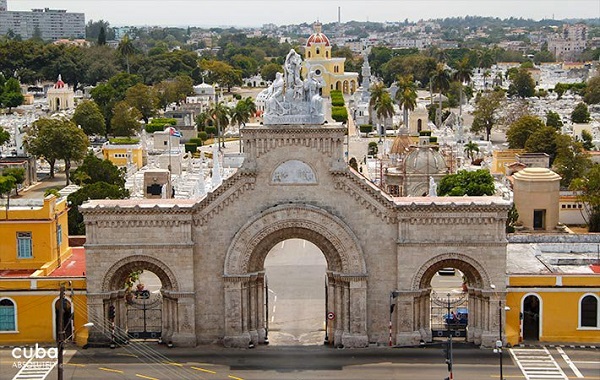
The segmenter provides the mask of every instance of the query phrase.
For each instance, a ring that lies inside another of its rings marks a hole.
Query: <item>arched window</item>
[[[319,53],[320,55],[320,50],[317,46],[316,51],[317,56]]]
[[[311,58],[311,53],[312,52],[308,51],[308,58]]]
[[[326,53],[326,58],[329,58],[329,54],[327,50]]]
[[[422,121],[423,120],[419,119],[417,121],[417,132],[421,132],[422,128]]]
[[[599,319],[599,310],[598,305],[599,301],[599,297],[593,294],[585,294],[580,300],[579,310],[580,310],[579,327],[600,328]]]
[[[12,299],[4,298],[0,300],[0,331],[17,331],[16,314],[16,305]]]

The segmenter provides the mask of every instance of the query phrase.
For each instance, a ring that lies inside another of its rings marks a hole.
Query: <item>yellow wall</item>
[[[507,149],[505,150],[499,150],[493,151],[491,170],[492,173],[500,174],[505,174],[505,164],[509,164],[517,161],[516,156],[518,154],[523,154],[525,151],[522,149]]]
[[[41,278],[37,280],[37,290],[30,290],[31,279],[22,280],[17,284],[15,280],[9,281],[0,280],[1,298],[7,297],[16,303],[17,321],[17,332],[0,332],[0,345],[19,345],[39,343],[50,343],[55,342],[54,329],[54,316],[53,312],[56,300],[59,295],[59,283],[66,280],[59,280],[55,278],[46,280]],[[87,298],[85,292],[85,278],[71,280],[75,293],[72,298],[69,288],[65,294],[72,302],[74,314],[74,324],[75,338],[78,344],[85,344],[88,332],[83,325],[88,322],[87,311]]]
[[[597,290],[600,286],[600,275],[547,275],[545,276],[510,276],[506,302],[510,309],[506,314],[506,329],[507,341],[513,345],[520,342],[520,317],[522,301],[527,294],[536,294],[541,300],[541,319],[540,342],[557,342],[594,343],[600,342],[600,329],[579,328],[579,303],[582,296],[586,294],[600,294]]]
[[[68,244],[68,210],[65,198],[58,200],[55,196],[51,195],[45,198],[43,206],[37,207],[21,207],[15,201],[14,206],[9,207],[7,220],[4,208],[0,213],[0,254],[0,269],[40,269],[45,264],[49,271],[53,270],[58,264],[58,257],[64,258],[70,255],[70,248]],[[17,232],[32,232],[32,258],[17,258]],[[57,225],[61,226],[62,241],[60,247],[57,246]]]
[[[117,166],[127,166],[127,158],[126,156],[128,152],[131,152],[132,158],[132,162],[136,165],[138,169],[143,167],[143,150],[141,145],[106,145],[102,147],[103,158],[110,161]],[[117,155],[120,157],[115,157]]]

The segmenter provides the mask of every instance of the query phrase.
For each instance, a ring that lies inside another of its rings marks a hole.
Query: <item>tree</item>
[[[579,102],[574,109],[571,114],[571,119],[573,123],[588,123],[590,120],[590,114],[588,108],[586,104],[582,102]]]
[[[584,150],[581,142],[575,141],[569,136],[560,134],[556,137],[557,153],[553,168],[555,172],[561,176],[561,188],[569,188],[572,181],[576,178],[583,178],[587,170],[591,167],[592,163],[588,153]]]
[[[478,133],[482,131],[486,131],[486,140],[488,140],[489,142],[491,131],[498,119],[495,112],[500,108],[504,94],[499,91],[493,91],[495,92],[484,93],[477,102],[473,113],[474,119],[470,130],[474,133]]]
[[[154,116],[159,102],[158,97],[154,88],[145,85],[141,83],[139,83],[129,88],[128,88],[125,94],[125,102],[139,111],[140,115],[147,125],[150,117]]]
[[[17,196],[18,196],[18,185],[22,185],[26,178],[26,173],[24,168],[20,167],[14,167],[12,168],[7,168],[3,170],[2,175],[7,176],[11,176],[15,179],[14,184],[15,191]]]
[[[600,103],[600,74],[588,80],[586,88],[584,92],[584,99],[585,103],[590,104],[595,104]]]
[[[10,141],[10,133],[4,129],[0,125],[0,146],[6,143],[6,142]]]
[[[461,170],[454,174],[447,175],[442,178],[438,186],[438,196],[474,196],[493,195],[495,192],[494,180],[490,173],[484,169],[480,169],[472,172]]]
[[[463,87],[465,83],[470,83],[472,75],[472,68],[468,57],[466,55],[462,60],[457,63],[456,71],[453,75],[454,79],[458,81],[460,85],[459,108],[459,117],[463,118],[462,117],[463,92]]]
[[[413,76],[409,74],[410,75],[402,76],[398,77],[397,83],[398,89],[395,96],[396,100],[403,111],[403,124],[405,128],[408,128],[408,115],[409,111],[413,111],[417,104],[417,97],[416,84],[414,83]]]
[[[85,226],[82,215],[79,211],[79,206],[84,202],[91,199],[123,199],[129,197],[129,192],[116,185],[108,184],[104,182],[97,182],[90,185],[85,186],[68,196],[67,199],[71,206],[69,209],[68,213],[69,235],[85,235]]]
[[[266,81],[273,81],[275,80],[275,76],[277,72],[281,72],[283,70],[281,65],[276,63],[269,63],[264,65],[263,65],[261,69],[261,77]]]
[[[471,141],[469,141],[466,145],[465,143],[464,151],[468,158],[469,158],[472,163],[475,157],[475,153],[477,153],[480,151],[479,147],[475,142]]]
[[[583,147],[586,150],[591,151],[589,150],[594,150],[595,146],[593,143],[593,137],[591,133],[587,130],[583,129],[581,134]]]
[[[94,101],[88,100],[84,100],[77,106],[73,115],[73,122],[81,127],[85,134],[89,136],[94,135],[104,135],[106,132],[105,119],[99,107]]]
[[[546,126],[542,126],[531,134],[527,140],[524,147],[528,153],[545,153],[549,155],[550,159],[550,166],[552,165],[555,158],[557,149],[556,142],[556,138],[558,134],[555,128]]]
[[[135,108],[131,106],[125,101],[121,101],[115,105],[113,112],[113,116],[111,120],[113,135],[118,136],[130,137],[140,130],[141,126],[139,121],[142,117],[142,114]]]
[[[5,82],[1,97],[0,102],[3,106],[9,108],[9,114],[12,110],[12,108],[17,107],[22,104],[23,104],[24,98],[22,94],[19,81],[15,78],[10,78]]]
[[[73,177],[77,176],[81,179],[80,186],[87,185],[99,182],[103,182],[112,185],[116,185],[123,189],[124,189],[126,172],[125,168],[120,168],[116,166],[109,160],[104,160],[97,158],[91,151],[84,159],[82,163],[73,173]]]
[[[559,114],[553,111],[548,111],[546,115],[546,125],[550,127],[552,127],[558,130],[560,130],[563,125]]]
[[[131,40],[130,39],[128,34],[125,34],[122,39],[119,43],[117,50],[120,55],[126,59],[126,61],[127,73],[130,74],[130,70],[129,57],[135,53],[135,49]]]
[[[525,148],[528,139],[537,131],[544,127],[544,123],[537,116],[527,115],[522,117],[510,125],[506,133],[506,137],[509,144],[509,149],[521,149]]]
[[[434,72],[431,78],[432,85],[435,90],[439,91],[439,107],[436,120],[436,125],[441,128],[442,120],[442,93],[448,90],[450,86],[450,75],[444,64],[438,63]]]
[[[579,203],[580,201],[584,206],[585,213],[584,217],[588,225],[588,232],[600,232],[600,165],[594,164],[585,174],[585,176],[577,177],[571,184],[570,189],[576,192]]]
[[[394,114],[393,102],[389,93],[388,92],[384,92],[378,102],[374,104],[374,109],[378,119],[384,121],[384,127],[385,125],[385,121],[389,118],[391,118]],[[385,126],[383,129],[383,134],[385,137]]]
[[[10,203],[10,195],[12,191],[13,188],[15,188],[15,183],[16,181],[14,177],[10,176],[6,176],[2,175],[1,177],[0,175],[0,196],[6,194],[7,198],[7,202],[5,210],[6,210],[6,219],[8,219],[8,211]]]
[[[213,121],[213,125],[218,126],[217,132],[219,139],[223,138],[223,133],[225,129],[229,124],[230,108],[222,102],[218,102],[211,107],[208,111]],[[222,144],[224,145],[224,141],[222,139]]]
[[[249,121],[250,117],[254,116],[256,113],[256,106],[254,102],[251,97],[248,97],[239,101],[236,105],[231,111],[231,122],[236,124],[239,126],[245,125]]]
[[[199,63],[201,68],[207,72],[207,82],[213,83],[217,83],[222,86],[228,88],[228,92],[230,91],[232,86],[241,85],[242,81],[241,71],[224,62],[215,60],[204,60]]]
[[[526,98],[534,96],[535,92],[535,83],[533,79],[528,70],[524,68],[520,68],[511,78],[512,82],[508,90],[508,96],[517,95],[522,98]]]
[[[98,36],[97,43],[98,45],[102,46],[106,44],[106,33],[105,28],[103,25],[100,29]]]
[[[33,123],[32,127],[26,136],[25,141],[28,151],[38,157],[42,157],[50,164],[50,176],[54,178],[54,166],[57,159],[61,159],[65,161],[66,181],[66,186],[70,184],[69,172],[72,162],[79,160],[84,158],[89,144],[89,140],[83,131],[76,126],[72,121],[65,119],[48,119],[42,118]]]

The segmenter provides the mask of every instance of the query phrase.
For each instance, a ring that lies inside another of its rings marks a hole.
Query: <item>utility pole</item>
[[[451,317],[451,311],[450,292],[447,295],[447,317],[446,321],[448,338],[447,345],[446,358],[445,362],[446,362],[448,368],[449,376],[447,380],[453,380],[453,364],[452,341],[452,331],[450,325]]]
[[[497,346],[498,346],[499,354],[500,378],[500,380],[504,380],[503,375],[503,353],[502,326],[502,302],[499,298],[498,302],[499,324],[499,340]]]
[[[58,380],[63,380],[63,359],[64,339],[65,341],[64,333],[65,333],[63,324],[64,316],[65,287],[64,283],[60,283],[60,288],[59,298],[58,319],[57,344],[58,353],[57,358],[57,366]]]
[[[325,291],[325,332],[324,345],[328,345],[329,343],[328,330],[329,326],[328,319],[328,291],[327,274],[325,277],[324,287]]]

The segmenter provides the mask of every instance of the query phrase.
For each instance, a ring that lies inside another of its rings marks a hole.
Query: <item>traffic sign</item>
[[[335,314],[332,312],[328,312],[327,315],[327,319],[330,320],[334,320],[335,318]]]

